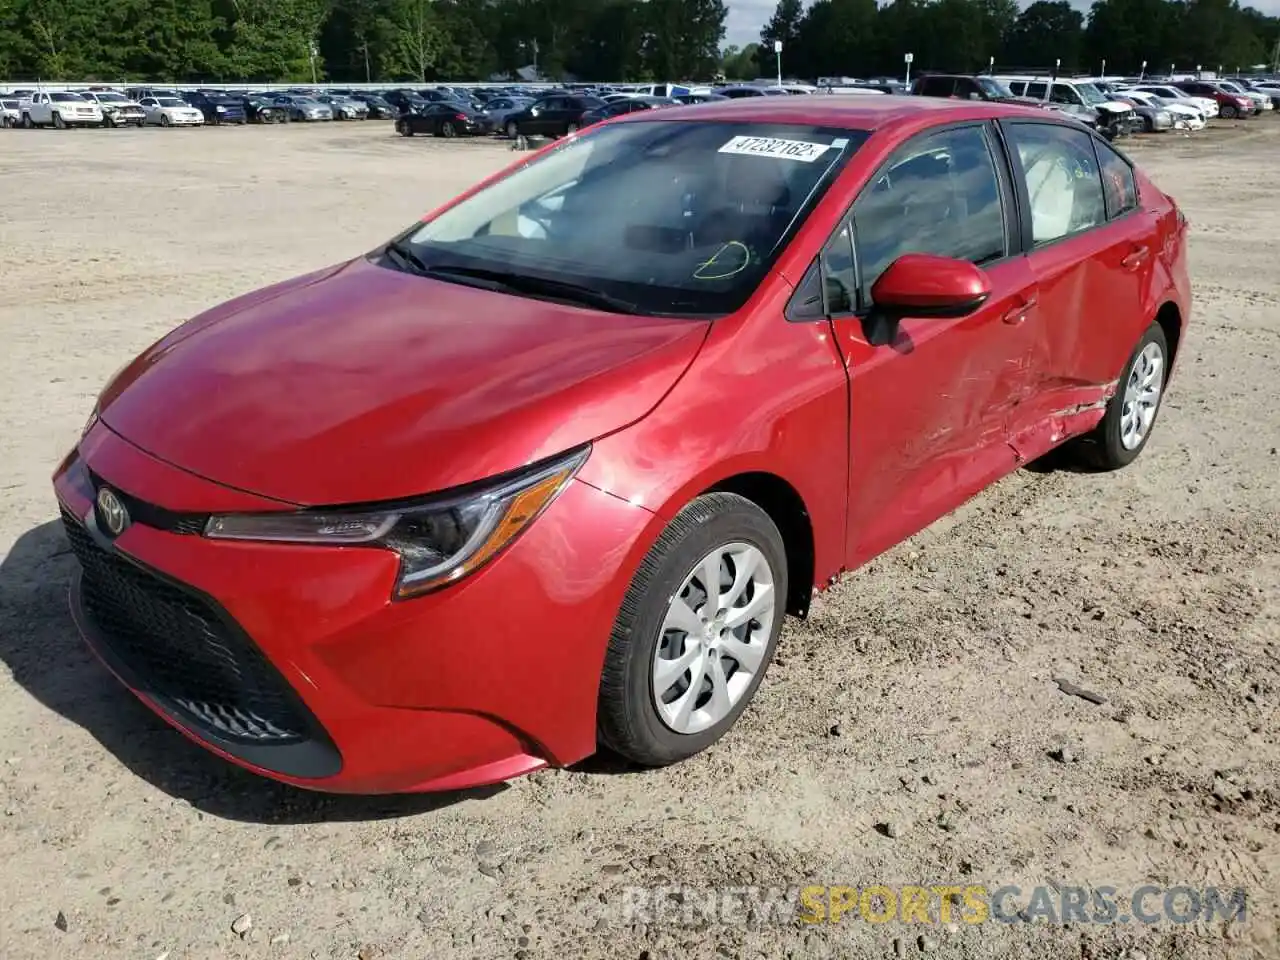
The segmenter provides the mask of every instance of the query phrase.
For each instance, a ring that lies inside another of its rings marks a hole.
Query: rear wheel
[[[1109,402],[1103,419],[1094,431],[1079,440],[1078,449],[1084,461],[1098,470],[1114,470],[1126,466],[1137,458],[1147,443],[1155,422],[1168,378],[1169,350],[1165,334],[1160,324],[1153,322],[1135,348],[1118,382],[1117,391]]]
[[[513,120],[509,120],[505,125],[505,132],[507,137],[514,140],[519,137],[519,128],[517,123]]]
[[[1238,109],[1232,105],[1223,105],[1220,109],[1220,116],[1224,119],[1234,119],[1238,117],[1239,113]]]
[[[715,493],[698,497],[677,514],[652,547],[630,585],[612,630],[600,685],[597,716],[599,739],[612,750],[638,763],[659,767],[687,758],[710,746],[732,726],[754,695],[769,664],[782,625],[787,587],[786,553],[781,535],[768,515],[752,502],[735,494]]]

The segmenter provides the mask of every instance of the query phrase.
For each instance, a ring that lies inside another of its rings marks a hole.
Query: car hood
[[[223,485],[294,504],[333,505],[416,496],[494,476],[596,439],[644,417],[693,362],[710,322],[624,315],[502,294],[386,269],[363,258],[240,297],[185,323],[126,366],[101,395],[98,416],[110,429],[154,456]]]

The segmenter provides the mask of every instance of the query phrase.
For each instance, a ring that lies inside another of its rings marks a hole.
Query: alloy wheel
[[[1165,367],[1163,351],[1158,343],[1151,342],[1145,346],[1133,364],[1125,388],[1120,427],[1120,440],[1125,449],[1132,450],[1142,443],[1154,420],[1161,397]]]
[[[679,734],[696,734],[713,726],[727,717],[751,686],[754,677],[764,666],[776,612],[774,574],[763,552],[749,543],[736,542],[715,548],[699,561],[669,602],[652,664],[652,694],[659,717],[668,728]]]

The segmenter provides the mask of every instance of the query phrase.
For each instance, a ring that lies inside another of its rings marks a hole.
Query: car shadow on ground
[[[202,750],[150,712],[110,675],[83,643],[67,609],[67,593],[76,562],[59,521],[48,521],[23,534],[0,563],[0,661],[8,667],[18,685],[44,706],[86,730],[132,772],[169,795],[185,801],[206,814],[236,821],[277,824],[384,819],[426,813],[469,799],[484,799],[503,791],[503,786],[451,793],[373,797],[324,794],[289,787],[252,774]]]

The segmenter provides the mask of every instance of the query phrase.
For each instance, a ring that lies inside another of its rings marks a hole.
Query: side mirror
[[[866,320],[866,330],[869,342],[876,345],[889,344],[896,338],[899,321],[908,317],[946,319],[966,316],[982,305],[992,293],[990,280],[984,272],[969,261],[926,254],[904,254],[891,263],[871,287],[872,309]]]

